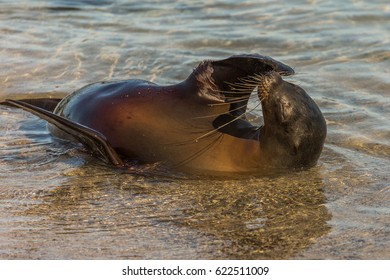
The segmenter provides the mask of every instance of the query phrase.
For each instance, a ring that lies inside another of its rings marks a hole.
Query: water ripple
[[[328,123],[328,138],[318,166],[308,171],[271,178],[248,178],[241,180],[199,180],[140,173],[120,172],[98,164],[88,154],[51,138],[43,122],[17,109],[0,106],[0,258],[317,258],[389,258],[388,192],[390,149],[390,81],[390,5],[385,1],[289,1],[282,4],[274,1],[153,1],[100,1],[28,0],[23,2],[3,1],[0,11],[0,83],[0,98],[59,97],[92,82],[109,79],[141,78],[164,84],[176,83],[186,78],[201,60],[223,58],[238,53],[259,53],[272,56],[294,67],[298,74],[288,79],[303,87],[319,105]]]

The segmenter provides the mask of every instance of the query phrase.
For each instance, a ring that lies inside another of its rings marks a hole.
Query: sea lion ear
[[[287,76],[292,75],[296,72],[289,66],[282,63],[270,57],[257,54],[243,54],[241,55],[235,55],[223,60],[215,61],[212,63],[214,67],[226,67],[235,69],[237,71],[241,71],[248,75],[261,74],[273,71],[278,73],[282,76]]]

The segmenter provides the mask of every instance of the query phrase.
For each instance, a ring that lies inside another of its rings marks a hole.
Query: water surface
[[[119,259],[123,258],[148,259],[262,259],[390,259],[390,124],[390,4],[384,1],[291,1],[280,4],[273,1],[141,1],[34,1],[0,1],[0,101],[6,98],[43,97],[61,97],[89,83],[101,80],[139,78],[162,84],[176,83],[186,78],[201,60],[225,58],[234,54],[257,53],[271,56],[295,68],[297,74],[288,80],[303,86],[320,107],[328,123],[328,137],[318,166],[309,170],[270,177],[251,177],[235,179],[179,178],[121,171],[105,166],[73,146],[50,138],[45,122],[21,110],[0,106],[0,259]]]

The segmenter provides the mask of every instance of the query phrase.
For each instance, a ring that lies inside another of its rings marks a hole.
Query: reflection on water
[[[105,167],[85,153],[68,144],[51,139],[44,122],[18,109],[0,106],[0,258],[54,259],[105,258],[214,258],[336,258],[361,259],[390,257],[390,187],[389,183],[390,145],[390,81],[390,5],[385,1],[326,1],[291,1],[282,4],[272,1],[202,1],[195,4],[176,1],[62,1],[28,1],[1,1],[0,18],[0,101],[10,98],[62,96],[88,83],[106,79],[142,78],[163,84],[175,83],[184,79],[201,60],[209,58],[218,59],[241,53],[259,53],[272,56],[294,67],[298,75],[289,79],[303,87],[316,101],[325,115],[328,126],[328,138],[318,166],[310,170],[271,177],[228,179],[195,178],[162,176],[146,170],[126,172]]]
[[[289,258],[309,245],[318,237],[330,231],[327,221],[331,218],[324,204],[323,184],[317,169],[290,175],[285,177],[220,181],[222,180],[168,179],[136,176],[91,163],[75,168],[73,161],[68,168],[63,168],[64,175],[49,177],[49,187],[29,186],[23,188],[26,196],[22,204],[4,217],[8,222],[9,234],[16,235],[19,242],[6,245],[13,250],[7,252],[3,251],[3,257],[16,258],[36,257],[43,258],[203,258],[209,259],[222,258],[242,259],[253,258]],[[28,179],[18,179],[19,184],[28,186]],[[34,169],[40,172],[46,172],[47,165]],[[9,200],[15,199],[22,194],[15,196],[15,191],[11,191],[12,196]],[[307,176],[311,177],[310,181],[303,181]],[[42,239],[46,243],[42,248]]]

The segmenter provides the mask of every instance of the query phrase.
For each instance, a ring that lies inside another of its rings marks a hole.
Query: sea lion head
[[[260,138],[260,142],[264,145],[270,156],[270,161],[276,160],[278,165],[282,165],[288,167],[308,167],[312,166],[317,162],[323,147],[326,134],[326,122],[320,110],[316,104],[306,92],[300,87],[294,84],[284,81],[278,73],[273,71],[264,75],[259,79],[258,90],[258,95],[261,102],[264,120],[264,126]]]

